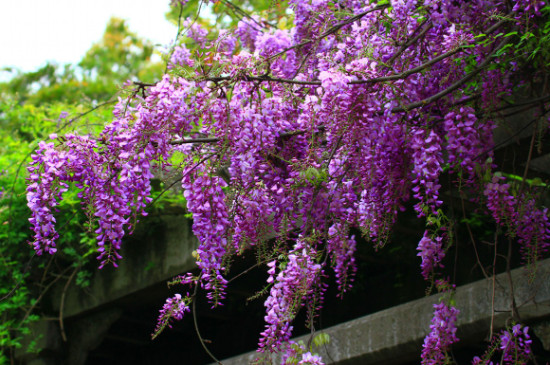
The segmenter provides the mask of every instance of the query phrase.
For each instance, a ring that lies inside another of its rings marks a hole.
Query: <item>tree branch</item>
[[[429,60],[418,66],[400,73],[391,75],[368,79],[351,81],[347,84],[352,85],[366,84],[404,79],[413,74],[421,71],[436,63],[445,59],[472,45],[473,44],[465,44],[434,58]],[[261,81],[276,82],[300,85],[321,85],[321,80],[315,80],[307,81],[274,77],[267,75],[256,76],[252,75],[244,75],[243,77],[245,81]],[[200,81],[208,81],[217,82],[233,80],[234,78],[227,76],[220,76],[218,77],[209,77],[201,79]],[[428,25],[421,33],[412,39],[405,45],[403,50],[419,39],[423,35],[432,27]],[[501,20],[489,28],[484,34],[489,34],[503,25],[505,21]],[[508,41],[506,40],[497,47],[496,50],[502,47]],[[390,64],[394,57],[392,57],[388,62]],[[267,58],[270,59],[276,55]]]
[[[61,335],[64,342],[67,342],[67,338],[64,327],[63,314],[66,293],[71,282],[80,267],[76,266],[71,275],[68,279],[64,287],[61,297],[60,309],[59,316],[59,320]]]
[[[405,43],[386,63],[389,65],[393,64],[393,63],[409,46],[413,44],[417,41],[429,31],[433,26],[434,25],[430,23],[420,32],[415,36]],[[425,22],[423,22],[417,29],[422,28],[420,27],[424,26]]]
[[[305,40],[297,44],[287,48],[267,58],[266,61],[269,61],[293,49],[300,48],[304,46],[320,40],[330,35],[335,33],[343,27],[352,23],[362,18],[366,15],[372,12],[385,9],[390,7],[390,4],[383,5],[379,5],[375,7],[358,14],[346,20],[331,27],[320,35],[310,40]]]
[[[509,39],[505,39],[496,47],[493,50],[477,68],[453,84],[449,87],[432,96],[416,102],[400,107],[396,107],[392,109],[392,113],[404,112],[424,106],[432,103],[440,99],[454,91],[464,84],[470,80],[488,65],[492,60],[493,55],[507,43],[509,42]]]
[[[263,24],[259,22],[255,19],[249,14],[241,8],[233,3],[227,0],[221,0],[222,3],[233,9],[234,12],[238,13],[242,16],[252,21],[262,28],[266,29],[267,27]],[[266,21],[262,22],[266,24],[270,27],[275,27],[275,26]]]

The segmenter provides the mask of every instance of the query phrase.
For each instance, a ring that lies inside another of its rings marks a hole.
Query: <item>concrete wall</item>
[[[72,285],[66,293],[63,314],[64,319],[76,316],[161,282],[165,282],[176,275],[196,268],[195,260],[190,253],[198,247],[198,242],[192,233],[190,220],[181,215],[169,215],[158,218],[155,222],[149,222],[141,225],[139,230],[134,233],[135,238],[130,238],[123,244],[122,253],[123,259],[118,262],[119,267],[115,268],[107,264],[103,269],[95,271],[89,287],[84,289]],[[63,286],[59,285],[54,291],[52,298],[52,308],[56,313],[60,309]]]
[[[322,331],[330,335],[330,343],[317,350],[328,364],[357,365],[396,364],[418,360],[424,338],[428,334],[433,312],[433,305],[438,302],[440,295],[432,295],[341,324]],[[510,317],[510,285],[507,274],[500,274],[493,280],[482,280],[458,288],[455,295],[456,305],[460,312],[458,319],[458,335],[462,344],[481,341],[488,336],[492,318],[495,330],[502,328]],[[550,326],[543,320],[550,315],[550,258],[541,262],[534,281],[530,283],[525,269],[521,268],[511,271],[515,298],[521,319],[527,323],[533,323],[538,331],[537,336],[543,340],[543,344],[550,350]],[[252,363],[258,356],[258,352],[253,352],[222,360],[223,365],[240,365]],[[293,340],[307,343],[310,336],[302,336]],[[272,357],[274,365],[280,363],[280,357],[276,355]]]

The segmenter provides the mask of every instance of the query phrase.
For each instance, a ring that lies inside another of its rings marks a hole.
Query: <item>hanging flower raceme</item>
[[[495,335],[490,346],[485,355],[481,357],[475,356],[472,361],[472,365],[494,365],[498,364],[509,365],[525,365],[530,363],[532,341],[529,334],[529,327],[519,324],[515,324],[512,328],[508,328]],[[499,359],[493,363],[492,359]]]
[[[328,231],[329,236],[327,242],[327,246],[332,258],[332,263],[336,278],[338,288],[342,294],[351,288],[357,268],[355,261],[356,241],[353,235],[349,236],[349,229],[345,229],[341,224],[333,224]]]
[[[439,176],[442,170],[442,166],[443,161],[441,153],[441,142],[439,137],[433,130],[427,131],[420,129],[412,129],[412,138],[411,145],[413,152],[413,161],[414,165],[413,172],[413,184],[417,184],[413,189],[414,197],[421,201],[414,206],[419,216],[432,214],[437,215],[437,209],[443,203],[439,198],[439,190],[441,186],[439,183]]]
[[[417,250],[420,252],[416,255],[422,258],[421,266],[422,274],[427,281],[438,267],[443,267],[442,263],[445,253],[443,246],[443,237],[430,235],[428,231],[425,231],[423,236],[418,245]]]
[[[472,183],[474,180],[476,172],[476,167],[480,166],[479,158],[485,158],[484,153],[491,150],[491,134],[493,123],[490,121],[478,121],[473,109],[468,107],[463,107],[458,110],[450,112],[444,116],[444,125],[447,141],[446,149],[448,154],[448,162],[451,167],[452,171],[460,173],[465,182]]]
[[[269,263],[269,274],[268,283],[273,284],[265,304],[267,313],[265,317],[266,329],[262,332],[259,345],[261,350],[274,352],[280,349],[283,343],[289,340],[293,329],[291,323],[300,307],[304,305],[305,298],[314,294],[314,285],[318,280],[321,270],[321,265],[317,263],[315,257],[316,253],[304,239],[299,238],[292,251],[290,251],[281,271],[276,276],[277,260]]]
[[[45,251],[51,254],[55,253],[57,250],[55,241],[59,236],[54,227],[56,221],[52,211],[61,198],[62,193],[66,191],[67,187],[65,183],[61,184],[58,182],[66,176],[65,168],[68,157],[66,153],[57,151],[54,147],[54,143],[39,142],[39,147],[31,157],[33,162],[28,166],[29,174],[27,192],[28,207],[31,209],[32,215],[30,219],[31,228],[35,232],[33,245],[35,250],[39,256]]]
[[[228,210],[225,200],[225,195],[222,189],[227,185],[224,180],[208,171],[204,165],[195,166],[190,164],[184,172],[182,185],[187,203],[187,208],[193,215],[193,232],[199,240],[199,246],[196,251],[198,255],[197,263],[203,274],[204,287],[208,292],[207,296],[214,306],[219,304],[225,296],[225,288],[228,282],[223,276],[225,269],[222,263],[227,251],[230,222],[228,218]]]
[[[456,326],[457,316],[460,311],[444,302],[434,304],[434,315],[430,327],[431,331],[429,335],[425,338],[421,355],[422,361],[422,365],[441,365],[447,363],[449,347],[458,341],[456,334],[457,329]]]
[[[505,178],[496,174],[490,183],[487,183],[484,193],[487,199],[487,207],[498,224],[507,229],[507,234],[512,237],[517,237],[522,249],[523,258],[528,265],[534,265],[544,252],[546,252],[550,246],[550,223],[548,217],[548,208],[538,208],[535,203],[535,199],[523,196],[519,198],[511,194],[510,189],[510,185],[504,182]]]

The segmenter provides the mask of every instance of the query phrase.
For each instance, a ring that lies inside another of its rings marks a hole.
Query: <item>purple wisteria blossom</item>
[[[428,231],[425,231],[423,238],[419,242],[417,249],[419,252],[416,256],[420,256],[422,260],[421,265],[421,269],[424,279],[428,280],[431,276],[435,269],[439,267],[444,267],[441,263],[445,255],[443,247],[443,238],[438,236],[430,236]]]
[[[456,327],[457,315],[460,313],[458,309],[443,302],[434,305],[434,315],[430,327],[431,331],[429,335],[425,338],[421,355],[422,361],[422,365],[440,365],[445,364],[448,357],[448,351],[451,345],[459,341],[456,335],[457,328]]]
[[[282,351],[292,332],[292,323],[300,308],[318,309],[325,289],[325,270],[333,270],[341,294],[350,289],[354,279],[356,254],[364,240],[378,249],[389,241],[390,233],[401,212],[412,209],[428,228],[417,246],[423,278],[433,279],[450,243],[440,178],[449,171],[449,190],[459,189],[492,216],[510,238],[519,242],[525,261],[534,263],[550,246],[550,222],[535,188],[515,189],[514,184],[498,173],[492,157],[492,134],[497,121],[493,112],[513,95],[521,64],[501,42],[512,25],[520,37],[535,27],[543,2],[535,0],[500,1],[492,0],[454,1],[444,0],[373,2],[355,0],[290,0],[288,12],[278,16],[279,23],[267,14],[244,16],[233,29],[224,29],[225,18],[208,28],[193,18],[184,19],[177,45],[171,51],[167,74],[151,86],[142,86],[120,99],[113,111],[114,118],[98,136],[71,134],[40,143],[30,160],[27,195],[33,238],[31,243],[38,254],[57,251],[56,210],[69,186],[75,186],[96,235],[101,266],[119,261],[123,237],[131,233],[151,202],[153,172],[180,171],[181,185],[198,243],[196,262],[201,277],[179,277],[179,282],[202,287],[213,306],[223,304],[232,258],[254,249],[262,266],[269,261],[265,322],[259,345],[263,352]],[[457,341],[455,324],[458,310],[447,303],[436,304],[430,334],[424,342],[423,364],[443,363],[450,345]],[[189,311],[190,295],[177,295],[167,300],[160,314],[158,332]],[[527,352],[529,338],[526,331],[518,327],[500,337],[503,354],[515,344]],[[321,364],[321,359],[304,349],[295,358],[301,364]],[[184,6],[187,0],[178,0],[171,5]],[[216,1],[216,7],[230,4]]]
[[[181,294],[175,294],[172,298],[168,298],[160,311],[160,312],[155,330],[155,333],[159,333],[166,327],[171,328],[171,320],[181,320],[186,312],[190,312],[189,304],[191,299],[188,297],[182,297]]]
[[[309,352],[305,352],[307,353],[302,354],[301,360],[298,363],[298,365],[324,365],[324,363],[319,355],[314,355]]]
[[[273,283],[269,296],[264,304],[267,311],[265,318],[267,328],[262,332],[259,344],[260,350],[274,352],[280,349],[283,343],[289,340],[293,329],[291,322],[299,309],[304,303],[305,298],[313,294],[314,286],[318,279],[321,271],[321,265],[314,262],[312,258],[316,252],[303,240],[298,240],[294,248],[289,254],[285,267],[276,276],[277,262],[273,260],[270,264],[268,283]]]
[[[441,140],[437,134],[432,130],[428,132],[421,129],[412,130],[412,137],[413,161],[414,165],[413,174],[413,183],[417,185],[413,189],[414,197],[421,201],[414,206],[419,216],[429,215],[430,214],[437,215],[437,209],[443,203],[439,198],[439,190],[441,186],[439,183],[439,176],[442,170]]]
[[[175,46],[172,55],[170,59],[169,68],[173,68],[175,65],[180,66],[186,66],[193,67],[195,63],[191,56],[190,52],[185,45]]]
[[[531,349],[531,345],[532,341],[528,332],[529,331],[529,327],[517,324],[510,328],[502,331],[493,337],[492,343],[490,348],[483,357],[475,356],[472,361],[472,365],[493,365],[497,364],[510,365],[524,365],[530,363]],[[492,358],[499,358],[496,362],[492,361]]]

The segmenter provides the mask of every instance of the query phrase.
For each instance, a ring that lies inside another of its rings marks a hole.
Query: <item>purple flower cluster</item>
[[[193,215],[193,231],[200,243],[197,249],[198,259],[197,263],[203,274],[203,279],[206,283],[204,287],[208,292],[208,297],[215,307],[224,297],[224,292],[227,281],[223,276],[224,268],[222,262],[228,248],[228,230],[230,226],[227,206],[225,202],[225,195],[222,189],[226,185],[225,181],[218,176],[212,176],[205,171],[204,164],[193,170],[184,171],[182,185],[187,203],[187,208]],[[188,165],[191,170],[193,165]]]
[[[273,55],[292,46],[292,40],[289,31],[277,30],[272,33],[260,33],[255,39],[255,56],[268,57]],[[292,77],[295,69],[295,51],[287,51],[285,58],[277,58],[271,65],[271,71],[274,75],[282,77]]]
[[[452,306],[450,306],[443,302],[434,305],[435,310],[430,328],[431,330],[430,334],[425,338],[421,355],[422,361],[422,365],[440,365],[445,364],[448,357],[447,352],[452,344],[458,342],[459,340],[456,335],[457,328],[456,327],[457,315],[459,314],[459,310]]]
[[[445,252],[443,248],[443,238],[438,236],[434,237],[430,236],[428,231],[425,231],[424,235],[420,241],[417,248],[419,252],[416,256],[420,256],[422,260],[421,265],[421,269],[424,279],[428,280],[431,276],[435,269],[439,267],[443,267],[441,262],[445,256]]]
[[[185,6],[189,0],[170,0],[170,6]]]
[[[45,251],[51,254],[57,252],[55,241],[59,236],[54,227],[56,221],[53,215],[52,209],[56,206],[63,192],[67,190],[67,186],[56,186],[55,184],[59,179],[64,177],[65,173],[64,168],[68,158],[65,153],[56,151],[53,143],[40,142],[39,147],[31,157],[33,162],[28,166],[29,177],[28,181],[27,194],[28,206],[34,214],[30,217],[31,229],[35,232],[33,245],[35,250],[39,256]]]
[[[152,336],[154,340],[166,327],[171,328],[171,322],[174,320],[181,320],[185,314],[185,313],[190,311],[189,305],[190,305],[193,299],[193,298],[188,291],[184,297],[178,293],[171,298],[167,298],[165,303],[159,313],[157,324]],[[201,277],[196,277],[189,273],[178,276],[168,283],[169,286],[176,285],[181,285],[188,286],[188,288],[192,288],[199,284]]]
[[[316,354],[312,354],[310,351],[306,351],[306,347],[301,341],[297,343],[291,340],[286,343],[286,347],[282,354],[281,365],[292,365],[296,364],[309,365],[324,365],[321,356]]]
[[[524,14],[524,13],[533,15],[540,16],[541,15],[540,10],[546,5],[546,1],[536,0],[519,0],[515,2],[512,10],[520,14]]]
[[[490,348],[482,358],[476,356],[472,361],[472,365],[494,365],[497,364],[490,359],[497,354],[499,359],[498,364],[509,365],[524,365],[529,363],[530,359],[532,341],[528,332],[529,331],[529,327],[516,324],[510,329],[504,330],[494,337]]]
[[[258,16],[253,16],[255,21],[248,19],[243,19],[239,21],[235,33],[239,38],[243,46],[247,48],[251,52],[255,52],[255,46],[256,38],[262,33],[259,25],[255,22],[260,22],[261,20]]]
[[[185,96],[185,83],[176,91],[173,85],[166,78],[151,90],[150,97],[144,102],[150,106],[138,105],[135,109],[130,106],[116,108],[117,110],[128,109],[136,115],[128,119],[122,114],[105,128],[97,140],[84,136],[70,134],[61,139],[57,147],[52,143],[41,143],[39,148],[33,156],[33,161],[29,167],[29,186],[27,190],[27,197],[32,214],[30,220],[35,232],[34,245],[37,252],[55,252],[55,241],[58,237],[54,227],[55,220],[52,211],[61,199],[70,182],[74,182],[76,187],[80,189],[79,195],[90,219],[97,222],[96,230],[100,267],[111,261],[116,267],[116,260],[121,258],[119,252],[125,232],[131,232],[138,221],[137,215],[146,215],[144,209],[150,201],[150,180],[153,176],[151,170],[153,160],[167,161],[171,148],[169,141],[170,128],[180,121],[171,114],[180,110],[182,89]],[[162,100],[166,95],[177,100],[176,108]],[[156,113],[151,112],[152,106],[156,106]],[[119,104],[128,104],[122,100]]]
[[[506,179],[502,176],[494,175],[491,182],[487,183],[485,187],[484,194],[487,200],[487,207],[491,213],[496,222],[503,226],[512,226],[516,218],[517,201],[513,195],[510,195],[509,190],[510,186],[506,183],[502,182]]]
[[[203,48],[208,42],[207,35],[208,37],[208,30],[206,29],[193,18],[187,18],[182,22],[182,26],[185,30],[185,34],[199,45]]]
[[[491,123],[478,121],[471,107],[462,107],[457,111],[453,111],[446,114],[444,118],[444,126],[447,139],[446,149],[448,153],[448,163],[454,171],[460,172],[463,179],[468,182],[473,182],[478,164],[476,160],[481,155],[490,148],[490,135]],[[482,133],[489,127],[489,133]]]
[[[303,352],[301,359],[298,363],[298,365],[324,365],[324,363],[319,355],[315,355],[310,353],[311,352],[305,352],[304,354]]]
[[[189,296],[183,297],[179,294],[175,294],[172,298],[168,298],[160,311],[160,313],[157,321],[157,325],[154,332],[153,338],[157,336],[162,331],[167,327],[171,328],[171,320],[181,320],[186,312],[190,312],[190,308],[189,305],[192,299]]]
[[[547,252],[550,247],[550,230],[549,213],[548,208],[539,209],[535,205],[535,199],[523,200],[519,208],[517,215],[515,228],[517,237],[522,249],[522,254],[524,259],[529,266],[535,266],[537,261],[542,258],[543,253]]]
[[[495,175],[490,183],[487,183],[484,192],[487,199],[487,208],[491,213],[496,222],[507,229],[507,234],[517,238],[522,247],[523,258],[530,265],[535,264],[542,254],[548,250],[550,246],[550,225],[547,208],[539,209],[535,204],[535,199],[526,197],[519,199],[509,192],[510,188],[509,184],[502,182],[506,179],[504,177]]]
[[[531,351],[530,347],[532,342],[528,333],[529,328],[526,326],[523,328],[521,324],[517,324],[512,327],[511,331],[503,331],[500,335],[500,344],[499,348],[502,352],[504,362],[510,364],[526,364],[529,360],[529,355]]]
[[[268,282],[273,284],[269,296],[264,304],[267,311],[265,318],[267,328],[262,332],[259,344],[261,351],[267,350],[271,352],[278,351],[284,342],[289,340],[293,329],[291,322],[306,298],[313,294],[314,285],[317,281],[321,270],[321,265],[314,262],[315,251],[309,247],[305,240],[299,239],[289,255],[285,266],[276,276],[277,262],[273,261],[268,264],[270,268]]]
[[[329,227],[328,234],[327,246],[329,249],[333,263],[332,265],[335,273],[336,279],[340,293],[342,294],[351,288],[357,268],[355,261],[356,241],[354,236],[348,237],[348,230],[345,230],[340,224],[336,224]]]
[[[182,45],[176,46],[173,51],[172,55],[170,58],[170,62],[168,66],[169,68],[173,68],[175,66],[185,66],[194,67],[194,61],[191,57],[191,54],[188,48],[183,44]]]
[[[419,216],[430,215],[430,214],[437,215],[437,209],[443,202],[438,200],[440,187],[439,180],[439,176],[442,170],[441,166],[443,162],[441,151],[441,141],[438,135],[432,129],[428,132],[422,129],[412,129],[411,147],[413,151],[412,157],[414,166],[412,173],[413,177],[413,184],[417,184],[413,189],[414,197],[421,201],[414,206]]]

